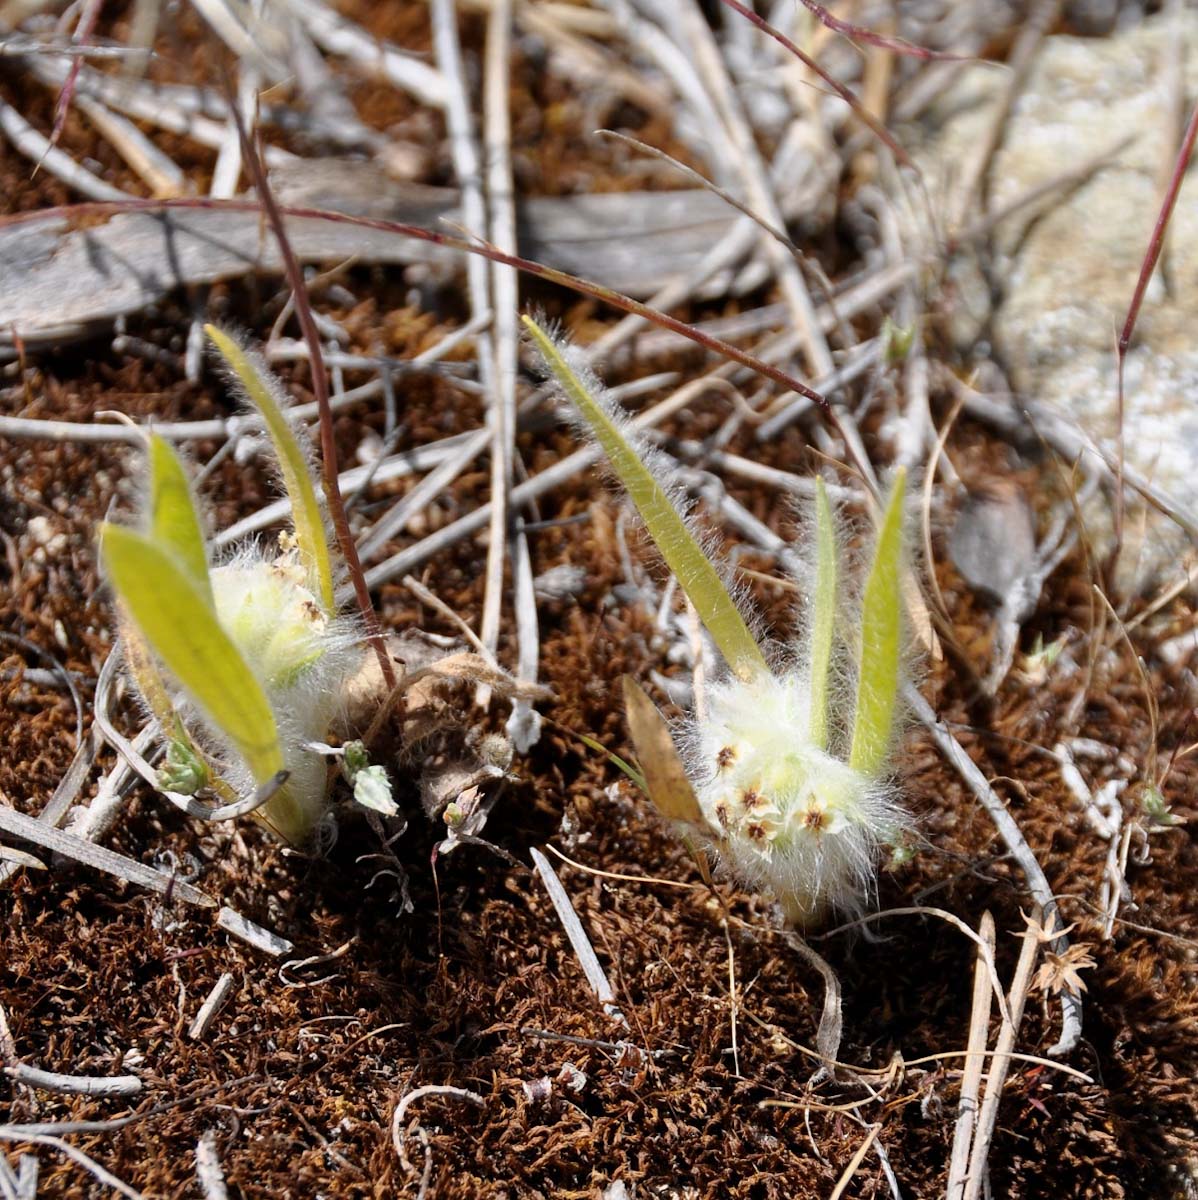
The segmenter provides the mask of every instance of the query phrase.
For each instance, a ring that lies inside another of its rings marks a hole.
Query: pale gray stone
[[[1183,19],[1156,17],[1106,38],[1047,37],[1006,124],[1003,142],[992,163],[985,192],[992,212],[1130,139],[1112,161],[1081,183],[1004,221],[994,233],[988,277],[998,290],[997,305],[987,323],[975,303],[952,314],[951,331],[963,352],[976,352],[975,340],[986,330],[1017,394],[1061,409],[1104,447],[1113,450],[1117,433],[1116,346],[1160,206],[1166,167],[1177,147],[1171,142],[1169,59],[1179,35],[1184,43],[1185,95],[1198,95],[1198,15],[1190,10]],[[1198,174],[1192,167],[1184,181],[1160,267],[1149,285],[1126,364],[1124,434],[1128,461],[1190,509],[1198,505]],[[950,199],[998,104],[1005,78],[991,67],[968,67],[928,117],[921,156],[932,198]],[[1173,561],[1180,545],[1175,531],[1154,520],[1136,572],[1140,581]]]

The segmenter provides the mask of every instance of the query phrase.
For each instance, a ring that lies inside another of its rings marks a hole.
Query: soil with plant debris
[[[170,872],[294,945],[274,958],[221,931],[212,915],[4,837],[51,868],[17,870],[0,891],[0,1196],[16,1195],[21,1156],[38,1157],[37,1196],[102,1196],[115,1186],[62,1152],[62,1138],[137,1196],[221,1196],[212,1172],[196,1174],[204,1143],[230,1196],[641,1197],[944,1196],[958,1114],[977,948],[944,913],[972,928],[994,914],[998,979],[1008,987],[1034,905],[1025,876],[963,779],[915,719],[904,734],[899,779],[917,825],[908,853],[881,870],[874,921],[809,937],[839,979],[844,1027],[833,1069],[816,1053],[826,982],[784,935],[769,901],[705,882],[685,846],[629,782],[579,734],[629,757],[619,680],[630,674],[676,719],[667,685],[690,686],[686,625],[661,618],[667,576],[618,493],[589,468],[522,510],[537,589],[539,680],[554,691],[538,744],[516,759],[479,838],[444,852],[445,824],[421,811],[426,759],[397,745],[389,763],[408,826],[389,846],[340,792],[337,840],[317,855],[288,852],[252,821],[203,825],[139,784],[129,787],[105,846]],[[1117,597],[1114,620],[1093,585],[1107,581],[1099,533],[1081,532],[1020,625],[1011,668],[989,696],[996,609],[954,566],[949,533],[969,495],[1026,497],[1041,537],[1061,513],[1078,529],[1072,464],[1031,438],[1014,446],[956,402],[979,374],[946,343],[937,307],[953,304],[947,283],[924,326],[933,428],[948,439],[928,500],[928,610],[945,612],[918,687],[1014,818],[1071,927],[1064,960],[1042,948],[985,1160],[991,1194],[1020,1198],[1198,1196],[1198,910],[1192,655],[1175,649],[1194,624],[1194,589],[1181,567]],[[0,804],[37,816],[92,733],[94,685],[113,644],[110,600],[96,567],[96,522],[136,502],[141,456],[124,442],[7,436],[0,427]],[[110,426],[113,410],[142,425],[232,416],[237,408],[214,369],[189,383],[183,364],[194,309],[267,340],[289,295],[277,276],[250,276],[184,291],[80,342],[31,349],[1,368],[0,416]],[[584,41],[613,72],[641,70],[605,22],[621,5],[527,5],[559,32],[517,22],[510,91],[516,191],[539,196],[690,187],[670,167],[587,135],[601,124],[634,135],[697,169],[711,169],[665,107],[654,112],[568,68]],[[661,445],[689,469],[703,519],[735,558],[771,638],[795,634],[801,601],[777,557],[745,534],[751,520],[788,539],[797,531],[795,500],[775,483],[727,468],[734,457],[806,478],[845,451],[810,415],[763,440],[725,389],[708,388],[665,424]],[[405,361],[471,318],[464,270],[347,262],[312,285],[314,310],[345,331],[342,352]],[[455,184],[444,115],[351,62],[329,56],[329,78],[363,124],[405,147],[414,183]],[[468,340],[441,367],[397,375],[393,455],[486,425],[487,409]],[[881,187],[872,145],[841,163],[851,124],[829,151],[839,175],[826,213],[792,229],[843,295],[884,238],[853,191]],[[263,456],[189,442],[216,530],[255,513],[276,496]],[[192,8],[163,8],[148,79],[219,87],[217,64],[239,65]],[[604,367],[609,385],[672,373],[628,405],[641,412],[714,365],[697,347],[649,330]],[[883,359],[846,389],[867,453],[882,472],[892,460],[906,364]],[[481,623],[486,527],[422,562],[413,574],[473,629]],[[490,458],[481,454],[385,550],[407,548],[490,500]],[[342,3],[337,10],[367,32],[436,62],[426,3]],[[29,213],[80,198],[0,137],[0,213]],[[595,998],[529,854],[545,849],[613,987],[616,1012]],[[58,147],[114,186],[148,197],[146,183],[73,108]],[[575,433],[545,404],[521,421],[516,480],[537,475],[577,448]],[[611,310],[545,283],[523,283],[521,295],[587,345],[615,324]],[[334,429],[342,468],[370,461],[389,432],[381,398],[339,410]],[[18,1064],[85,1077],[137,1074],[143,1090],[129,1099],[52,1094],[12,1078]],[[459,638],[460,630],[395,579],[373,592],[385,628]],[[56,94],[0,52],[0,99],[49,134]],[[1124,779],[1113,851],[1060,768],[1066,743],[1089,787]],[[741,317],[780,299],[770,281],[671,310],[693,323]],[[445,737],[503,729],[507,704],[480,710],[469,685],[445,690]],[[1005,59],[1025,26],[1021,6],[999,5],[980,24],[970,52]],[[213,177],[216,150],[143,125],[202,195]],[[469,4],[459,24],[476,112],[489,6]],[[415,478],[370,484],[352,515],[359,536]],[[1082,1040],[1060,1058],[1061,996],[1084,983]],[[190,1033],[198,1008],[226,972],[232,996],[201,1037]],[[104,7],[96,36],[124,45],[135,5]],[[853,340],[878,337],[890,298],[847,319]],[[298,403],[313,398],[305,362],[275,364]],[[76,802],[85,806],[118,756],[103,745]],[[745,47],[731,11],[705,6],[722,44]],[[266,142],[314,158],[321,145],[272,125]],[[517,661],[509,572],[498,659]],[[128,698],[110,715],[132,737],[142,715]],[[1070,5],[1050,37],[1080,29],[1084,5]],[[943,65],[894,56],[901,80]],[[531,355],[522,353],[520,396],[540,386]],[[936,30],[917,13],[898,32],[930,40]],[[334,380],[347,390],[379,374],[356,366]],[[1145,783],[1159,779],[1165,809],[1145,810]],[[856,21],[877,23],[872,6],[838,6]],[[734,500],[740,524],[720,517],[719,498]],[[1145,518],[1129,492],[1127,528]]]

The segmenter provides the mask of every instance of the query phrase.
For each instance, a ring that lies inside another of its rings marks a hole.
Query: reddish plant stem
[[[880,121],[864,106],[856,95],[832,76],[788,37],[755,12],[737,0],[722,0],[722,2],[776,41],[822,79],[843,100],[848,104],[856,116],[887,146],[898,161],[905,166],[913,166],[908,154]]]
[[[237,129],[243,160],[253,181],[261,207],[275,235],[287,280],[292,292],[294,307],[308,350],[313,394],[318,406],[323,488],[338,544],[347,568],[369,640],[376,654],[383,677],[390,692],[396,689],[397,679],[370,596],[341,495],[326,366],[302,271],[286,232],[282,214],[269,183],[258,148],[250,138],[242,121],[231,80],[226,74],[225,83],[230,115]]]
[[[792,375],[727,342],[616,291],[519,256],[508,254],[481,240],[464,238],[404,223],[303,207],[279,206],[272,200],[276,214],[299,219],[313,219],[377,230],[419,240],[464,253],[477,254],[546,281],[590,297],[686,338],[712,353],[735,362],[812,401],[835,424],[835,415],[826,397]],[[262,206],[252,201],[201,198],[94,201],[0,218],[0,227],[56,216],[68,221],[74,218],[137,211],[220,209],[242,212],[258,212]]]
[[[926,48],[900,38],[890,37],[835,17],[827,8],[813,0],[799,0],[825,27],[852,40],[874,45],[900,55],[927,61],[937,60],[948,61],[968,61],[970,56],[958,55]]]
[[[1125,462],[1124,421],[1124,372],[1126,356],[1146,291],[1162,250],[1165,236],[1198,135],[1198,102],[1189,119],[1149,244],[1142,262],[1140,273],[1117,345],[1117,478],[1115,544],[1113,561],[1117,559],[1122,541],[1124,509],[1124,487],[1123,482]]]
[[[70,65],[65,79],[56,101],[53,127],[50,136],[50,146],[56,146],[61,136],[76,88],[83,61],[83,55],[76,55]],[[71,43],[81,47],[87,46],[91,41],[103,4],[103,0],[91,0],[81,16]]]

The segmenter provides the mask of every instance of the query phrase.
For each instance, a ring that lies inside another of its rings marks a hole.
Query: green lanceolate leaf
[[[856,711],[849,765],[869,778],[885,772],[895,722],[903,637],[903,512],[906,472],[899,469],[877,535],[874,554],[862,601],[861,646]]]
[[[311,590],[319,599],[326,614],[333,615],[336,606],[330,550],[320,505],[307,458],[300,445],[290,420],[278,402],[269,382],[263,378],[256,363],[234,339],[212,325],[205,325],[205,331],[240,382],[248,398],[262,416],[279,462],[285,488],[291,503],[296,539],[300,555],[309,576]]]
[[[151,434],[149,446],[150,480],[149,535],[156,544],[173,554],[211,608],[212,594],[208,571],[207,553],[200,522],[184,466],[173,448],[160,436]]]
[[[270,780],[284,766],[275,719],[265,692],[222,627],[187,571],[178,563],[176,557],[143,534],[107,522],[101,528],[101,550],[109,580],[144,641],[217,728],[229,739],[260,784]]]
[[[522,319],[558,383],[583,415],[644,522],[655,544],[734,672],[743,679],[768,669],[765,658],[716,570],[686,526],[664,490],[599,401],[590,394],[547,334],[527,315]]]
[[[822,750],[827,749],[829,716],[829,693],[834,631],[837,607],[838,571],[838,548],[831,510],[824,481],[816,477],[816,570],[814,594],[811,601],[810,630],[810,671],[812,694],[809,738],[812,744]]]

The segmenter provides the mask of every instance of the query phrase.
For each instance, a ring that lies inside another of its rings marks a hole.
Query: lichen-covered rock
[[[1002,142],[989,170],[987,190],[991,212],[1122,144],[1110,162],[1081,183],[1007,219],[995,230],[990,278],[1000,290],[989,327],[995,351],[1019,395],[1060,407],[1101,443],[1113,449],[1117,432],[1116,345],[1155,221],[1179,131],[1169,109],[1173,99],[1168,63],[1182,41],[1186,97],[1198,93],[1198,14],[1156,18],[1107,38],[1047,37],[1008,120]],[[1188,506],[1198,506],[1198,346],[1194,323],[1198,300],[1198,184],[1191,168],[1175,211],[1162,264],[1148,289],[1126,365],[1124,429],[1128,462]],[[949,198],[998,106],[1005,76],[982,65],[966,69],[929,117],[921,159],[932,197]],[[1156,521],[1140,564],[1141,579],[1174,558],[1176,532]],[[956,317],[953,334],[965,342],[980,335],[986,316],[976,304]]]

